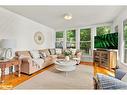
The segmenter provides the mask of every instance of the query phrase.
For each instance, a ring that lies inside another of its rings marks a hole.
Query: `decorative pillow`
[[[56,53],[55,49],[49,49],[49,51],[51,55],[55,55]]]
[[[56,49],[56,54],[60,55],[61,53],[62,55],[62,49]]]
[[[31,51],[30,52],[30,53],[33,59],[34,58],[37,59],[35,58],[40,58],[40,55],[38,50],[33,50]]]
[[[40,52],[40,58],[44,58],[43,59],[47,57],[46,53],[44,52]]]
[[[45,53],[48,57],[50,54],[49,50],[48,49],[44,49],[43,52],[45,52]]]
[[[121,80],[122,81],[126,82],[127,84],[127,72]]]

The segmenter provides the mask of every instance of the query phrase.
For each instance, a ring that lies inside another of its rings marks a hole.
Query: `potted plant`
[[[71,55],[72,55],[72,51],[67,49],[67,51],[66,49],[63,53],[65,57],[65,60],[69,61],[67,60],[69,60]]]

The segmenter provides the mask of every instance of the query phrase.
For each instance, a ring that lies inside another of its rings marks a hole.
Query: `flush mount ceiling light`
[[[64,14],[64,19],[67,20],[71,20],[72,18],[72,14],[71,13],[68,13]]]

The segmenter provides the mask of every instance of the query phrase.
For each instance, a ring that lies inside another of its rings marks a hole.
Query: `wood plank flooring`
[[[21,83],[39,74],[40,73],[41,73],[48,69],[52,66],[54,65],[52,65],[47,67],[46,68],[39,71],[31,75],[21,74],[20,78],[19,76],[18,78],[15,74],[7,75],[5,77],[5,82],[4,83],[0,83],[0,88],[1,90],[12,89]],[[107,75],[111,75],[114,76],[114,72],[109,71],[103,68],[95,66],[94,64],[94,67],[92,62],[81,62],[81,64],[93,66],[94,70],[94,75],[96,75],[96,73],[102,73]]]

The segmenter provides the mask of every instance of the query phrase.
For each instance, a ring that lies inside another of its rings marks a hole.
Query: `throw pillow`
[[[43,59],[47,57],[46,53],[44,52],[40,52],[40,58],[44,58]]]
[[[55,49],[49,49],[49,51],[51,55],[55,55],[56,53]]]
[[[62,49],[56,49],[56,54],[60,55],[61,53],[62,55]]]
[[[50,54],[49,50],[48,49],[44,49],[43,52],[45,52],[45,53],[48,57]]]
[[[40,55],[38,50],[34,50],[30,51],[30,53],[33,59],[34,57],[35,59],[40,58]]]

